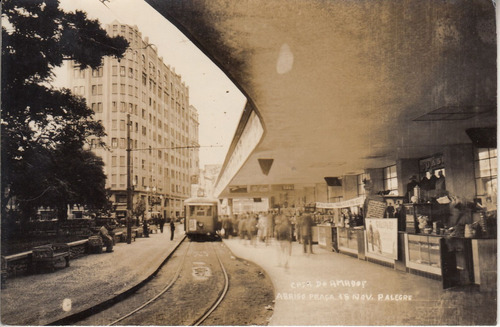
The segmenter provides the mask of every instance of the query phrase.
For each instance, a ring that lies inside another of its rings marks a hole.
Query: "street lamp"
[[[126,161],[127,159],[127,214],[126,218],[127,228],[127,244],[131,244],[132,239],[131,234],[132,227],[131,225],[132,215],[133,197],[131,169],[131,145],[130,130],[132,124],[130,120],[130,114],[127,114],[127,147],[126,151],[127,155]]]
[[[152,204],[151,197],[151,188],[148,186],[146,186],[147,198],[148,211],[151,212],[151,202]],[[150,218],[149,216],[148,218]]]
[[[157,191],[156,187],[154,187],[152,188],[151,203],[150,210],[152,214],[153,208],[155,205],[156,207],[156,189]],[[152,219],[152,215],[151,213],[151,217]]]
[[[152,218],[153,205],[155,205],[156,201],[154,200],[153,195],[156,194],[156,187],[149,188],[151,187],[147,186],[146,189],[147,193],[148,191],[148,197],[149,213],[149,218]]]

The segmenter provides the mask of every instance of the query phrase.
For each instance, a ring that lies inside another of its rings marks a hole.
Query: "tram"
[[[186,234],[190,239],[199,238],[203,236],[211,238],[218,238],[219,236],[217,232],[220,228],[218,218],[218,199],[200,198],[190,198],[185,200],[184,199],[185,213],[185,222],[184,226]]]

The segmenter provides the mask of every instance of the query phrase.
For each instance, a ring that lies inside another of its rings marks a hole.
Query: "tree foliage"
[[[138,218],[141,217],[143,217],[146,211],[146,205],[144,201],[144,200],[140,199],[134,206],[132,212],[133,215]]]
[[[90,136],[102,138],[105,134],[102,124],[93,120],[93,111],[87,106],[84,98],[72,94],[69,89],[56,89],[50,85],[54,78],[54,68],[62,65],[65,60],[74,60],[83,69],[100,67],[104,56],[122,57],[129,44],[123,37],[109,37],[97,20],[88,19],[84,11],[66,12],[59,8],[59,2],[54,0],[4,0],[2,4],[2,59],[1,63],[2,77],[1,95],[2,107],[1,115],[2,121],[1,141],[2,151],[2,214],[4,218],[8,201],[15,200],[23,216],[27,218],[40,206],[51,206],[59,209],[59,218],[65,218],[66,204],[83,204],[95,208],[106,205],[105,178],[102,160],[83,147]]]

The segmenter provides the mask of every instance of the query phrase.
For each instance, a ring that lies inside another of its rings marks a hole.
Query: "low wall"
[[[74,219],[65,221],[30,221],[21,226],[19,222],[7,224],[2,224],[2,254],[5,256],[30,250],[34,247],[55,242],[60,243],[65,243],[88,238],[93,234],[95,227],[95,221],[90,219]]]
[[[90,236],[91,232],[91,228],[95,226],[95,222],[90,219],[70,219],[72,220],[60,221],[37,221],[29,222],[25,227],[27,235],[33,237],[35,236],[40,237],[52,237],[56,236],[79,237],[86,237]]]
[[[32,250],[7,256],[2,256],[2,270],[3,278],[11,278],[28,274],[33,273],[32,260]],[[68,244],[70,248],[70,260],[76,259],[85,256],[89,254],[88,247],[88,239],[84,239],[66,244]],[[123,242],[127,240],[121,235],[124,233],[117,233],[116,242]],[[132,240],[135,240],[135,236],[139,237],[143,235],[136,232],[135,228],[133,231],[134,232]]]
[[[32,268],[32,251],[27,251],[20,253],[16,254],[7,256],[3,256],[2,265],[3,263],[2,270],[6,275],[7,278],[10,278],[25,275],[33,272]],[[82,240],[74,242],[68,243],[70,247],[70,260],[78,258],[84,256],[88,254],[87,250],[87,246],[88,240]]]

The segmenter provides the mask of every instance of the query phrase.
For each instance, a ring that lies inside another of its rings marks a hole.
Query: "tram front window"
[[[208,206],[198,206],[200,207],[196,207],[196,216],[211,216],[212,214],[212,207]]]

